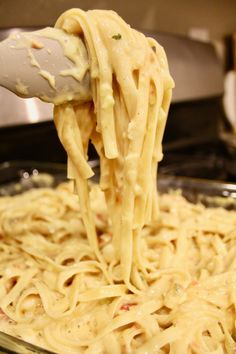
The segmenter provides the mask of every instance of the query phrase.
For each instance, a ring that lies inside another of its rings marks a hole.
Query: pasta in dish
[[[177,192],[161,195],[157,201],[156,183],[157,165],[162,157],[161,143],[170,102],[173,85],[164,51],[155,41],[130,28],[118,15],[110,11],[85,11],[74,9],[63,14],[56,23],[57,28],[82,37],[87,49],[93,102],[84,104],[73,102],[55,106],[54,117],[59,136],[68,154],[68,177],[75,182],[65,183],[54,189],[44,188],[32,190],[17,196],[0,198],[0,308],[0,330],[58,353],[112,354],[133,353],[139,354],[164,353],[178,354],[189,353],[233,353],[236,349],[234,338],[235,334],[236,276],[235,270],[236,234],[236,212],[220,208],[212,209],[190,203]],[[100,157],[101,176],[99,185],[88,183],[87,179],[94,174],[87,162],[87,154],[89,139],[93,143]]]
[[[123,280],[119,264],[116,260],[112,243],[112,231],[104,195],[97,185],[90,185],[90,202],[95,221],[99,252],[103,259],[105,267],[97,258],[89,243],[82,220],[82,213],[76,196],[70,183],[65,183],[54,189],[47,188],[31,190],[21,195],[0,198],[0,304],[1,308],[0,323],[0,330],[58,353],[203,353],[235,353],[235,292],[236,282],[235,263],[236,212],[218,208],[213,209],[189,203],[178,192],[161,195],[159,199],[160,208],[158,221],[143,227],[140,238],[140,245],[147,272],[143,277],[145,282],[145,289],[136,294],[129,291]]]

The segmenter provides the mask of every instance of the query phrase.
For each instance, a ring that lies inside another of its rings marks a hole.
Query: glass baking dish
[[[0,196],[17,194],[32,188],[38,188],[44,186],[48,186],[53,187],[66,179],[66,166],[61,164],[26,161],[14,161],[0,164]],[[236,184],[223,182],[185,177],[180,177],[158,174],[158,189],[161,193],[173,190],[182,190],[183,195],[190,201],[195,203],[200,202],[208,206],[215,207],[220,206],[229,209],[236,209]],[[21,354],[28,354],[32,353],[45,354],[53,353],[6,334],[0,332],[0,353]],[[99,173],[99,166],[97,161],[92,161],[91,164],[95,172],[95,181]],[[43,179],[38,177],[43,175]]]

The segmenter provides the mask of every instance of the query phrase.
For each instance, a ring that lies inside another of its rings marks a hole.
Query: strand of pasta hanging
[[[73,9],[65,13],[58,19],[56,26],[66,31],[83,37],[88,51],[93,101],[93,106],[85,112],[83,106],[70,104],[55,107],[55,120],[59,135],[68,155],[69,177],[75,179],[80,201],[86,211],[83,216],[91,246],[99,258],[96,233],[89,206],[89,199],[86,179],[91,176],[91,171],[86,163],[86,156],[89,139],[93,143],[99,155],[101,170],[100,185],[105,194],[113,231],[113,244],[117,262],[120,266],[124,281],[131,290],[142,289],[146,286],[141,274],[146,271],[140,252],[140,232],[143,226],[157,218],[158,214],[156,184],[157,163],[162,157],[162,150],[161,143],[170,102],[173,83],[169,73],[166,57],[163,48],[153,40],[134,30],[115,13],[111,11],[85,11]],[[61,123],[65,126],[64,130],[60,128]]]

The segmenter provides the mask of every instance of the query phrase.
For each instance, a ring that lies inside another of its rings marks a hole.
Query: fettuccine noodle
[[[172,92],[173,82],[169,73],[167,61],[163,48],[153,40],[132,29],[114,12],[97,10],[85,12],[81,10],[70,10],[61,16],[55,25],[67,32],[83,36],[88,52],[90,64],[91,87],[93,99],[92,104],[72,104],[68,103],[55,107],[54,115],[59,137],[68,154],[68,177],[74,178],[81,205],[84,222],[91,247],[101,261],[95,227],[88,200],[87,178],[91,177],[92,172],[86,161],[86,157],[89,140],[93,143],[99,155],[101,170],[100,185],[105,194],[112,223],[113,236],[112,241],[115,259],[120,263],[122,278],[129,289],[133,291],[145,289],[145,283],[142,279],[140,271],[145,274],[145,266],[140,253],[139,240],[142,227],[155,219],[158,215],[157,211],[156,178],[158,161],[162,159],[162,148],[161,144]]]
[[[18,196],[0,198],[0,330],[58,353],[72,354],[76,353],[95,354],[112,353],[161,354],[208,353],[215,354],[235,352],[236,260],[236,212],[217,208],[213,209],[190,203],[177,192],[161,195],[157,201],[156,185],[157,165],[162,157],[161,143],[171,97],[173,82],[170,76],[164,51],[155,41],[132,29],[114,12],[70,10],[60,17],[56,26],[67,32],[81,36],[87,46],[93,102],[84,104],[72,102],[55,107],[55,121],[59,136],[68,154],[68,176],[74,183],[64,183],[55,189],[45,188],[30,191]],[[90,138],[99,155],[101,171],[100,186],[86,182],[94,174],[87,162],[87,151]]]

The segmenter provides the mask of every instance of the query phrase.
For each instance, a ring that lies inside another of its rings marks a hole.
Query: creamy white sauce
[[[61,76],[70,76],[74,77],[77,81],[81,81],[89,68],[89,64],[88,60],[87,53],[81,39],[71,34],[69,35],[62,30],[49,27],[39,31],[38,30],[38,34],[44,37],[56,40],[58,41],[63,49],[64,55],[68,58],[75,64],[70,68],[59,71]]]
[[[49,72],[45,70],[40,69],[42,70],[39,71],[39,75],[40,75],[47,80],[50,86],[54,89],[56,89],[56,83],[55,76],[53,75]]]
[[[17,78],[15,87],[17,92],[22,95],[25,95],[25,97],[28,93],[28,87],[18,78]]]
[[[30,58],[30,62],[32,66],[40,68],[40,66],[38,62],[30,49],[28,47],[28,57]]]

